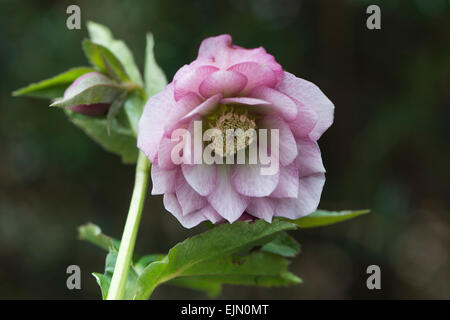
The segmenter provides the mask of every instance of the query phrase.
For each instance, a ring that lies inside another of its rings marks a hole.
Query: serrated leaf
[[[65,109],[66,113],[71,121],[80,128],[90,137],[107,151],[120,155],[124,163],[135,163],[138,155],[138,150],[136,147],[136,139],[132,130],[121,123],[119,117],[112,120],[110,128],[110,133],[108,136],[107,127],[107,122],[106,118],[93,117],[73,112],[68,109]]]
[[[148,32],[147,37],[146,51],[145,70],[144,74],[145,78],[145,86],[148,97],[150,97],[159,92],[163,90],[167,84],[167,79],[164,73],[161,69],[156,62],[154,54],[154,39],[152,34]]]
[[[218,226],[199,235],[189,238],[173,247],[168,254],[163,260],[154,262],[145,268],[138,280],[138,289],[136,299],[144,299],[148,298],[156,287],[160,284],[175,278],[190,269],[195,268],[195,266],[208,260],[218,258],[247,250],[255,246],[264,244],[270,241],[280,232],[288,230],[292,230],[296,228],[294,224],[279,220],[275,220],[270,224],[262,220],[252,223],[241,221],[230,224],[225,224]]]
[[[13,92],[13,96],[28,96],[38,98],[44,98],[53,99],[61,97],[64,95],[64,92],[71,83],[79,77],[87,73],[95,71],[93,68],[87,67],[77,67],[68,70],[62,73],[48,79],[43,80],[39,82],[30,84],[26,87],[17,90]]]
[[[72,86],[66,93],[64,97],[53,102],[50,106],[65,107],[87,104],[106,103],[112,103],[121,92],[122,88],[118,84],[107,77],[99,73],[83,78],[72,90]]]
[[[83,50],[86,56],[92,65],[97,68],[102,72],[107,74],[113,78],[118,81],[129,81],[129,77],[128,77],[122,64],[114,54],[107,48],[99,44],[94,43],[86,39],[82,43]]]
[[[294,257],[299,253],[300,249],[300,245],[295,239],[290,236],[285,232],[278,234],[276,238],[272,241],[264,245],[261,249],[262,251],[269,252],[285,257]]]
[[[348,210],[344,211],[333,211],[317,210],[317,211],[309,215],[299,219],[295,220],[288,220],[294,223],[303,228],[308,228],[325,226],[329,225],[350,219],[352,219],[370,212],[370,210],[362,210],[352,211]]]
[[[142,77],[136,64],[133,56],[131,52],[124,42],[120,40],[114,39],[114,38],[110,30],[106,27],[100,24],[90,21],[87,24],[87,28],[92,42],[99,44],[109,49],[119,60],[122,64],[127,74],[131,80],[138,84],[143,85]]]

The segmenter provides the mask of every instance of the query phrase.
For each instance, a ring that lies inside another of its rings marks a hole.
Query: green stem
[[[136,170],[135,183],[131,200],[128,214],[122,237],[114,271],[107,297],[108,300],[118,300],[123,299],[129,270],[133,253],[143,207],[148,183],[148,178],[151,165],[146,156],[141,151],[137,161]]]

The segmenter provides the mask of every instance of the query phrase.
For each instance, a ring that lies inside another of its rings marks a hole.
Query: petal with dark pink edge
[[[243,95],[251,90],[256,87],[261,86],[265,86],[273,88],[277,84],[277,79],[275,73],[269,67],[256,62],[244,62],[233,65],[227,69],[231,71],[236,71],[246,76],[248,81],[243,91]]]
[[[296,164],[299,170],[299,176],[302,177],[310,175],[316,173],[325,173],[325,169],[323,165],[320,149],[316,141],[312,141],[308,139],[298,139],[297,141],[298,155],[296,160]]]
[[[233,187],[236,191],[243,195],[253,197],[262,197],[270,195],[273,191],[277,185],[279,181],[279,170],[274,174],[269,175],[265,175],[261,174],[261,164],[235,164],[232,168],[232,174],[231,179]]]
[[[325,175],[322,173],[318,173],[300,179],[299,186],[298,196],[295,200],[291,198],[287,199],[278,199],[275,209],[275,215],[292,219],[297,219],[312,213],[317,209],[325,180]]]
[[[181,206],[177,199],[176,195],[171,193],[164,194],[163,202],[166,209],[186,228],[191,228],[206,220],[206,218],[201,211],[197,211],[185,216],[182,215],[182,211]]]
[[[271,223],[274,215],[274,204],[272,200],[268,198],[252,198],[246,210],[249,214],[257,218],[263,219],[268,222]]]
[[[280,167],[280,175],[279,182],[274,191],[270,195],[270,197],[279,198],[297,198],[298,194],[299,184],[299,171],[295,163],[291,163],[291,164],[285,167]]]
[[[177,176],[175,189],[175,193],[182,209],[182,215],[184,216],[202,208],[207,205],[207,200],[203,197],[198,194],[186,181],[182,173],[180,171]]]
[[[201,116],[206,115],[212,111],[213,109],[217,107],[219,102],[222,98],[222,96],[220,93],[210,97],[187,114],[179,121],[184,122],[182,123],[186,122],[195,116]]]
[[[229,165],[217,165],[217,178],[216,187],[208,197],[208,200],[211,206],[224,218],[231,223],[237,220],[245,210],[249,202],[249,198],[238,193],[233,187],[231,181],[231,169]]]
[[[182,164],[181,166],[183,175],[190,186],[198,193],[203,196],[209,195],[213,190],[216,184],[217,174],[217,169],[216,165],[199,164],[195,165],[188,165]]]
[[[284,76],[277,86],[277,89],[286,94],[292,97],[313,110],[318,116],[318,120],[313,130],[309,135],[311,139],[316,140],[330,127],[333,122],[334,114],[334,105],[316,85],[308,81],[296,77],[288,72],[284,72]]]
[[[279,152],[279,160],[282,166],[286,166],[293,162],[297,156],[297,145],[294,137],[292,133],[290,128],[286,122],[278,116],[269,115],[261,119],[260,123],[262,128],[271,129],[278,129],[279,135],[278,154]],[[268,143],[270,143],[270,147],[272,150],[277,147],[276,145],[272,145],[271,138],[269,138],[269,131],[268,134]]]
[[[286,95],[274,89],[267,87],[261,86],[252,90],[249,94],[250,97],[261,99],[269,102],[271,105],[269,109],[276,113],[280,113],[286,121],[290,121],[295,120],[298,110],[296,103]]]
[[[152,189],[151,194],[156,195],[167,193],[171,193],[175,192],[175,185],[177,174],[178,169],[177,168],[170,170],[165,170],[160,168],[155,164],[153,164],[151,170]]]
[[[199,92],[203,97],[207,98],[219,93],[221,93],[225,97],[236,95],[246,86],[247,82],[247,77],[242,74],[238,72],[232,71],[219,70],[207,76],[201,83],[199,87]]]
[[[190,92],[198,93],[200,84],[211,74],[217,71],[219,68],[212,66],[202,66],[192,70],[192,71],[187,73],[174,82],[174,97],[177,102],[181,97]]]
[[[164,128],[166,124],[168,112],[174,107],[175,103],[173,96],[173,86],[169,85],[161,92],[151,97],[146,104],[143,113],[139,122],[139,130],[137,140],[137,147],[144,152],[151,162],[153,162],[156,156],[161,139],[164,133]]]
[[[90,116],[98,116],[106,114],[106,113],[109,108],[111,104],[107,103],[99,103],[95,104],[91,104],[87,105],[86,104],[69,107],[69,109],[75,112]]]

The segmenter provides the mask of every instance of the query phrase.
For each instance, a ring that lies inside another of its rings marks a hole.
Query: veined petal
[[[274,215],[274,208],[275,204],[273,202],[270,198],[252,198],[246,210],[249,214],[257,218],[263,219],[268,222],[271,223]]]
[[[180,204],[177,199],[176,195],[172,193],[165,193],[163,200],[165,208],[186,228],[191,228],[206,220],[206,218],[201,211],[197,211],[192,213],[185,216],[182,215],[182,210]]]
[[[262,197],[270,195],[273,191],[277,185],[279,181],[279,169],[275,174],[269,175],[265,175],[261,174],[261,164],[235,164],[232,168],[232,174],[231,179],[233,187],[236,191],[243,195],[253,197]]]
[[[312,141],[308,139],[297,139],[298,155],[296,161],[296,165],[299,170],[299,176],[301,177],[308,176],[315,173],[324,173],[326,172],[322,161],[320,149],[316,141]]]
[[[275,73],[269,67],[257,62],[249,61],[236,64],[227,69],[231,71],[236,71],[246,76],[248,81],[243,91],[244,93],[248,92],[254,88],[260,86],[264,86],[273,88],[277,82],[277,78]]]
[[[290,121],[295,120],[298,110],[296,103],[288,96],[274,89],[264,86],[260,86],[252,90],[249,94],[250,97],[257,98],[267,101],[271,103],[271,108],[275,112],[280,113],[286,121]]]
[[[196,192],[186,181],[183,175],[179,174],[177,177],[175,189],[175,193],[180,204],[182,211],[182,215],[184,216],[200,209],[207,205],[207,200]]]
[[[279,198],[297,198],[298,194],[299,186],[299,171],[295,163],[292,163],[288,166],[280,168],[280,175],[279,182],[274,191],[270,195],[270,197]]]
[[[244,88],[247,83],[247,78],[242,74],[238,72],[232,71],[219,70],[211,74],[204,79],[201,83],[199,87],[199,92],[203,97],[207,98],[219,93],[220,93],[225,97],[232,96],[237,94]]]
[[[196,68],[191,71],[186,73],[181,77],[177,78],[179,79],[174,82],[174,96],[176,101],[177,101],[186,94],[190,92],[199,93],[199,87],[202,82],[211,74],[218,70],[218,68],[213,66],[206,65]]]
[[[170,170],[165,170],[160,168],[155,164],[153,164],[151,170],[152,189],[151,194],[156,195],[167,193],[171,193],[175,192],[175,184],[178,170],[177,168]]]
[[[182,164],[181,166],[183,174],[186,180],[192,188],[202,196],[206,196],[210,194],[216,186],[217,174],[217,169],[216,165],[199,164],[195,165],[188,165]]]

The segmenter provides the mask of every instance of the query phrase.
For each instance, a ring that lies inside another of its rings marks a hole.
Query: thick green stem
[[[143,207],[148,183],[149,170],[151,165],[146,156],[141,151],[137,161],[135,183],[126,222],[122,237],[114,271],[107,297],[108,300],[118,300],[123,299],[129,270],[133,253]]]

